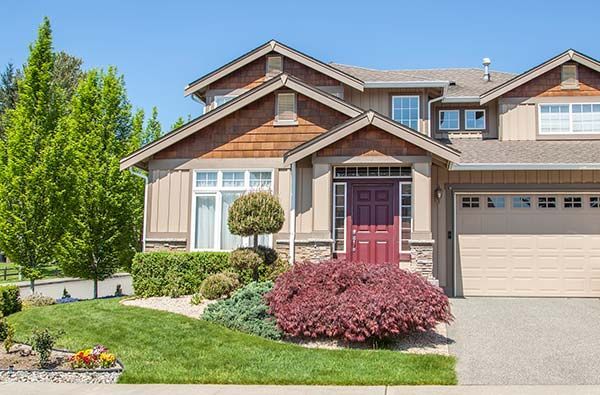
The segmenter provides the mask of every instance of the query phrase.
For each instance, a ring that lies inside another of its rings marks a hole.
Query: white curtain
[[[196,196],[196,211],[195,248],[214,248],[214,242],[215,208],[216,196]]]
[[[232,250],[237,248],[242,245],[242,240],[240,236],[232,235],[229,231],[227,223],[228,217],[228,212],[229,208],[236,198],[238,198],[243,193],[239,192],[223,192],[222,195],[221,238],[221,250]]]

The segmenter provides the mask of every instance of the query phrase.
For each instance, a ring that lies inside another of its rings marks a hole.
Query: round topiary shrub
[[[237,270],[242,271],[248,269],[254,269],[259,267],[264,261],[263,257],[253,248],[238,248],[230,253],[229,260],[231,266]]]
[[[393,265],[385,264],[366,264],[332,260],[318,263],[305,262],[296,264],[288,271],[279,276],[272,291],[266,296],[270,311],[276,318],[278,326],[289,336],[314,338],[321,337],[335,338],[361,342],[366,340],[383,339],[404,335],[414,331],[424,331],[434,328],[438,322],[449,322],[452,318],[448,299],[441,289],[428,283],[420,274],[406,272]]]
[[[261,191],[248,193],[241,196],[235,200],[229,209],[228,216],[228,225],[229,229],[232,234],[246,237],[251,236],[254,238],[254,246],[258,245],[258,236],[264,234],[269,234],[278,232],[282,228],[284,221],[284,212],[277,198],[268,192]]]
[[[209,276],[201,283],[200,290],[201,295],[205,298],[211,300],[227,297],[240,286],[237,274],[230,272],[222,272]]]

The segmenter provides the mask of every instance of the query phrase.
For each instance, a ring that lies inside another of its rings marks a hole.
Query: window
[[[480,204],[479,197],[463,197],[462,200],[462,208],[479,208]]]
[[[409,183],[401,183],[400,186],[401,212],[401,228],[400,232],[401,252],[410,253],[410,246],[409,241],[412,237],[412,185]]]
[[[275,55],[276,56],[267,56],[266,67],[266,76],[269,77],[273,77],[283,72],[283,58],[284,57]]]
[[[562,66],[561,71],[561,89],[578,89],[579,87],[578,79],[577,74],[577,65],[573,64],[567,64]]]
[[[259,189],[272,191],[273,173],[269,170],[197,170],[195,174],[195,181],[193,191],[193,199],[192,238],[193,243],[192,250],[232,250],[238,247],[251,245],[251,238],[244,238],[230,234],[227,224],[229,208],[238,197],[249,191]],[[259,239],[261,245],[270,245],[271,235],[261,235]]]
[[[489,196],[491,197],[487,197],[487,207],[490,208],[505,208],[505,198],[502,196]]]
[[[293,93],[278,93],[277,96],[276,104],[275,125],[288,124],[297,124],[296,103],[296,95]]]
[[[531,206],[531,197],[527,196],[516,196],[512,197],[512,207],[515,208],[530,208]]]
[[[468,130],[481,130],[486,128],[485,110],[465,110],[465,128]]]
[[[346,250],[345,242],[346,236],[346,183],[334,183],[333,212],[334,218],[334,239],[335,243],[334,246],[335,252],[345,252]]]
[[[236,96],[230,95],[218,95],[213,97],[213,104],[212,108],[215,108],[224,104],[236,98]]]
[[[556,197],[544,197],[540,196],[539,198],[538,196],[538,208],[555,208],[557,207],[556,202],[557,201]]]
[[[439,110],[439,130],[457,130],[460,128],[459,123],[459,114],[460,114],[459,110]]]
[[[392,96],[392,118],[396,121],[408,127],[418,131],[419,129],[419,96]]]
[[[359,167],[351,166],[336,166],[334,169],[334,178],[342,178],[365,177],[371,178],[375,177],[402,178],[412,178],[412,171],[411,167],[405,166],[404,167],[398,166],[364,166]]]
[[[540,104],[539,125],[539,130],[540,134],[585,133],[600,133],[600,103],[575,103],[573,104]]]
[[[582,208],[582,197],[568,196],[564,198],[563,207],[566,208]]]
[[[594,197],[590,197],[590,208],[600,208],[600,197],[598,196],[592,196]]]

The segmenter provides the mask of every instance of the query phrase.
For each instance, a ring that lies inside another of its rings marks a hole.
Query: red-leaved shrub
[[[448,322],[452,319],[448,299],[441,289],[428,283],[420,274],[406,272],[394,265],[386,264],[367,264],[333,260],[316,263],[305,262],[295,264],[292,269],[278,277],[272,291],[266,295],[271,314],[275,316],[279,327],[289,336],[314,338],[325,337],[344,339],[350,341],[364,341],[370,339],[382,339],[407,334],[413,331],[424,331],[435,327],[438,322]]]

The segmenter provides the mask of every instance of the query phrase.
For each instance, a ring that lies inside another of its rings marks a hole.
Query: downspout
[[[147,210],[148,188],[148,175],[145,174],[138,169],[131,167],[129,169],[130,173],[143,179],[144,181],[144,197],[143,218],[142,241],[142,252],[145,252],[146,246],[146,236],[147,214],[146,216]]]
[[[427,130],[428,134],[428,137],[432,137],[432,130],[431,123],[432,119],[431,108],[432,103],[440,101],[444,98],[445,94],[441,94],[443,95],[428,101],[428,126]]]
[[[290,202],[289,241],[289,260],[290,264],[294,264],[295,260],[295,245],[296,223],[296,162],[291,163],[290,198]]]

